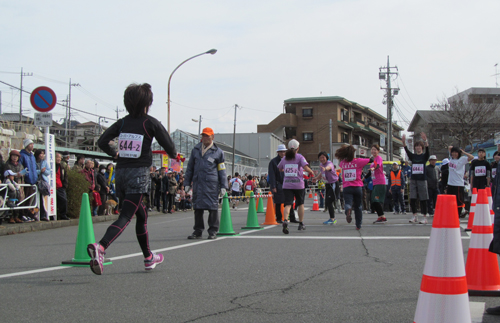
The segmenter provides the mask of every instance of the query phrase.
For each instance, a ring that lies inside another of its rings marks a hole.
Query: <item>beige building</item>
[[[313,166],[317,160],[318,151],[329,151],[330,133],[329,121],[332,120],[332,132],[333,152],[345,143],[354,145],[357,150],[357,156],[370,156],[370,148],[372,144],[379,144],[386,137],[387,119],[369,108],[341,97],[327,97],[292,98],[284,101],[284,112],[277,117],[268,124],[257,126],[257,132],[270,132],[285,140],[296,139],[301,143],[300,152]],[[405,129],[393,123],[393,159],[397,160],[401,158],[402,141],[400,132]],[[381,151],[382,159],[387,160],[386,152]]]

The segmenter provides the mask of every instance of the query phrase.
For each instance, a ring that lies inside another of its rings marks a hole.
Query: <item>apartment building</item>
[[[301,143],[300,152],[314,166],[317,162],[317,155],[319,151],[329,151],[330,137],[330,130],[329,123],[332,119],[332,134],[333,152],[343,144],[347,143],[355,146],[357,150],[357,157],[370,156],[370,148],[372,144],[379,144],[384,140],[386,144],[387,119],[369,108],[339,96],[322,97],[292,98],[284,101],[284,111],[268,124],[257,126],[257,133],[273,133],[284,140],[296,139]],[[393,124],[393,159],[400,160],[402,146],[401,133],[404,129],[396,124]],[[381,150],[381,155],[384,160],[388,159],[385,152]]]

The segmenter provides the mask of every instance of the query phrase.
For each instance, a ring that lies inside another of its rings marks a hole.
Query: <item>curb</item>
[[[79,222],[79,219],[71,219],[69,220],[60,220],[47,222],[43,221],[32,222],[15,224],[5,224],[0,225],[0,236],[11,235],[22,233],[25,233],[53,229],[71,226],[78,226]],[[118,219],[119,215],[108,215],[104,216],[92,216],[92,222],[95,223],[111,221]],[[161,213],[153,211],[148,215],[159,214]]]

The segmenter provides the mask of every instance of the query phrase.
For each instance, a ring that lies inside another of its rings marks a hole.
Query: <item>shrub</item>
[[[83,193],[88,193],[89,183],[85,178],[84,174],[79,172],[75,170],[70,170],[68,173],[68,186],[66,190],[68,203],[67,206],[67,213],[68,217],[73,218],[79,218],[80,214],[80,210],[82,198]],[[89,200],[92,204],[92,197],[89,193]]]

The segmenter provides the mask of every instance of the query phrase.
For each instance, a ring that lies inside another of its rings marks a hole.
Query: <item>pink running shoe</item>
[[[99,275],[101,275],[103,271],[104,256],[105,254],[104,248],[98,243],[93,243],[95,244],[90,244],[87,246],[87,250],[88,254],[91,258],[90,264],[90,268],[94,274]]]
[[[163,262],[164,258],[162,254],[157,254],[153,253],[151,259],[147,260],[145,258],[144,262],[145,268],[146,271],[150,271],[154,269],[155,268],[157,264],[161,264]]]

